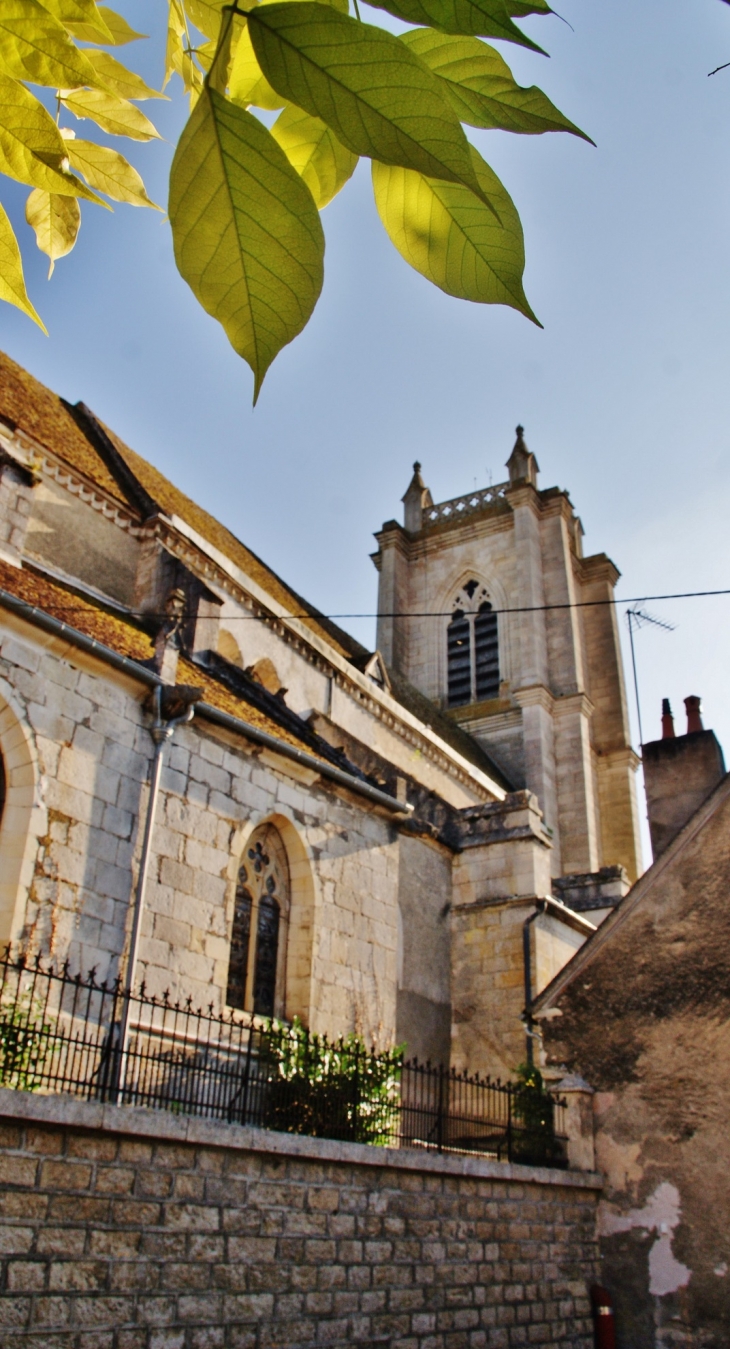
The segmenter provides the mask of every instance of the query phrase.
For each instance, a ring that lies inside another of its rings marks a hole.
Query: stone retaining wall
[[[595,1175],[504,1165],[473,1157],[444,1156],[303,1138],[163,1114],[0,1090],[0,1345],[10,1349],[212,1349],[310,1349],[315,1346],[397,1349],[496,1349],[536,1345],[589,1349],[593,1342],[586,1286],[597,1276],[595,1219],[600,1179]]]

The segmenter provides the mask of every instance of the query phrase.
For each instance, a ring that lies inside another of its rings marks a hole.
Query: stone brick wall
[[[586,1287],[596,1276],[595,1216],[597,1177],[509,1166],[476,1158],[444,1157],[292,1137],[158,1114],[4,1091],[0,1093],[0,1341],[5,1349],[290,1349],[323,1345],[391,1349],[502,1349],[532,1344],[587,1349],[593,1344]]]

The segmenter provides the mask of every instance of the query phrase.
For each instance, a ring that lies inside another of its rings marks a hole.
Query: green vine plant
[[[523,290],[524,244],[520,218],[507,190],[466,136],[463,125],[526,134],[565,131],[589,140],[536,86],[521,87],[488,37],[542,52],[514,20],[552,12],[546,0],[369,0],[410,27],[397,35],[362,19],[356,1],[324,0],[170,0],[163,88],[177,74],[190,100],[190,115],[173,155],[168,209],[177,267],[207,313],[221,323],[232,346],[253,370],[255,403],[266,372],[280,350],[305,328],[322,289],[325,241],[319,214],[351,177],[360,157],[370,159],[377,212],[393,244],[411,266],[450,295],[480,303],[508,305],[538,323]],[[159,134],[138,103],[166,95],[152,88],[109,51],[140,39],[121,15],[95,0],[3,0],[0,9],[0,172],[30,187],[25,216],[51,265],[72,250],[78,238],[82,201],[109,208],[111,201],[154,208],[138,172],[113,145],[79,136],[69,120],[88,122],[108,137],[148,142]],[[20,248],[7,216],[0,204],[0,296],[44,326],[26,292]],[[270,130],[256,113],[279,111]]]
[[[41,1001],[26,994],[10,1003],[0,1003],[0,1086],[21,1091],[33,1092],[42,1089],[45,1080],[44,1071],[52,1055],[55,1041],[56,1017],[44,1010]]]

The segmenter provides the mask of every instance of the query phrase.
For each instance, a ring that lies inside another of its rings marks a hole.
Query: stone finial
[[[156,635],[154,664],[157,671],[165,683],[174,684],[176,680],[178,657],[183,645],[182,636],[186,615],[186,594],[182,588],[176,587],[169,593],[165,605],[165,616]]]
[[[539,470],[539,466],[535,457],[524,442],[524,427],[519,424],[516,428],[516,440],[507,465],[509,473],[510,486],[521,485],[526,483],[536,487]]]
[[[663,698],[662,703],[662,716],[661,720],[662,728],[662,739],[675,738],[675,732],[673,715],[671,709],[669,698]]]
[[[701,715],[702,709],[700,696],[692,695],[684,699],[684,701],[687,717],[687,734],[692,734],[698,732],[702,732],[704,729]]]
[[[417,460],[413,466],[414,471],[412,479],[406,492],[402,498],[405,508],[405,529],[412,534],[421,530],[423,522],[423,511],[433,504],[430,491],[424,484],[421,474],[421,465]]]

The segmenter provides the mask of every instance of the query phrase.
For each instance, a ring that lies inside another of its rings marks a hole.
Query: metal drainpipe
[[[525,1010],[524,1015],[524,1021],[526,1033],[526,1061],[531,1068],[534,1064],[533,1043],[535,1035],[532,1029],[533,1023],[531,1014],[532,996],[531,965],[531,929],[532,925],[540,914],[545,912],[547,906],[544,900],[539,900],[534,912],[526,919],[523,925],[523,967]]]
[[[142,848],[136,890],[129,951],[122,995],[122,1010],[118,1037],[119,1055],[119,1072],[117,1088],[117,1104],[121,1104],[127,1072],[127,1058],[131,1013],[131,1000],[136,971],[151,850],[151,843],[162,771],[165,745],[171,740],[178,725],[190,722],[194,715],[194,706],[190,705],[184,713],[167,721],[163,719],[161,710],[162,686],[158,685],[153,692],[155,719],[150,733],[155,743],[155,748],[150,777],[150,787]]]

